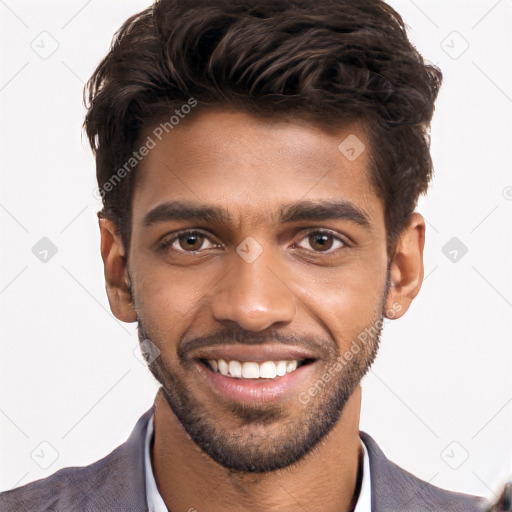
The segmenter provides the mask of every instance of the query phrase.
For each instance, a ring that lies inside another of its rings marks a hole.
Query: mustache
[[[187,354],[198,349],[208,347],[233,345],[237,344],[248,345],[279,344],[300,347],[319,355],[319,357],[337,355],[337,346],[334,340],[328,339],[322,337],[309,335],[285,335],[274,329],[267,330],[262,332],[253,332],[240,329],[235,330],[231,329],[224,329],[207,335],[190,337],[190,335],[186,335],[179,341],[178,346],[177,354],[180,359],[187,359]]]

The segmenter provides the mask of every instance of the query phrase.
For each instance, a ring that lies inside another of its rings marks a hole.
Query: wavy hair
[[[397,12],[381,0],[210,0],[157,0],[152,6],[126,20],[114,36],[108,53],[99,64],[84,88],[84,102],[87,108],[84,127],[95,156],[98,186],[102,187],[131,156],[144,129],[154,126],[192,98],[198,101],[192,116],[207,108],[217,107],[242,110],[255,115],[272,117],[291,113],[327,129],[342,127],[351,121],[361,120],[370,137],[370,179],[378,195],[384,199],[388,254],[394,250],[395,243],[416,206],[419,195],[426,192],[433,173],[430,151],[429,129],[442,76],[438,68],[425,62],[408,38],[403,20]],[[131,200],[136,173],[136,168],[104,195],[102,214],[114,220],[128,249],[131,229]]]

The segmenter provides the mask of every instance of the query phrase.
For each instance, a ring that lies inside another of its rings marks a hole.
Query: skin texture
[[[115,225],[107,219],[100,219],[101,243],[108,297],[114,316],[126,322],[138,321],[140,340],[150,339],[161,352],[149,367],[162,386],[156,398],[153,468],[159,489],[169,510],[248,511],[284,511],[310,509],[337,512],[350,510],[356,488],[359,452],[360,381],[376,356],[383,317],[400,318],[420,290],[423,274],[424,219],[417,213],[412,214],[391,258],[387,256],[383,201],[370,186],[367,149],[353,162],[338,150],[339,143],[352,133],[370,148],[363,126],[355,122],[329,133],[307,122],[285,116],[265,120],[240,112],[211,110],[184,121],[161,140],[140,163],[132,205],[132,236],[127,254]],[[216,394],[199,373],[193,347],[235,344],[240,345],[299,345],[313,352],[316,360],[293,392],[267,403],[240,404]],[[366,227],[350,219],[298,220],[281,224],[276,218],[282,203],[347,201],[367,219]],[[233,218],[221,221],[161,220],[145,226],[144,218],[154,208],[171,200],[225,208]],[[336,362],[363,333],[374,327],[372,334],[315,395],[299,400]],[[235,251],[248,236],[256,240],[263,252],[250,264]],[[179,231],[195,230],[197,238],[173,238]],[[316,230],[330,231],[324,238]]]

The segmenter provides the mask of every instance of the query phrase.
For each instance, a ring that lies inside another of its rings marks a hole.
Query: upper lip
[[[316,359],[313,353],[301,348],[282,345],[244,345],[238,344],[236,345],[227,345],[223,346],[207,347],[198,350],[191,356],[197,359],[218,360],[223,359],[227,361],[234,360],[242,362],[258,362],[288,360]]]

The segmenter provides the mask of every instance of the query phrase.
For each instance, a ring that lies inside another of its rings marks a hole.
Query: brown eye
[[[205,237],[201,235],[195,234],[186,234],[182,235],[177,239],[181,248],[186,251],[195,251],[200,249],[203,243]]]
[[[329,253],[336,251],[329,251],[336,243],[341,244],[336,248],[340,248],[346,246],[342,239],[336,236],[330,232],[320,231],[316,231],[308,234],[303,240],[307,240],[310,247],[312,251],[319,252],[324,252]],[[308,249],[307,247],[301,246],[302,247]]]
[[[207,249],[215,246],[206,235],[196,231],[186,231],[188,232],[183,232],[170,238],[164,240],[161,245],[163,249],[171,247],[173,249],[179,252],[195,252],[205,248]],[[206,241],[210,245],[206,247],[202,247]]]

